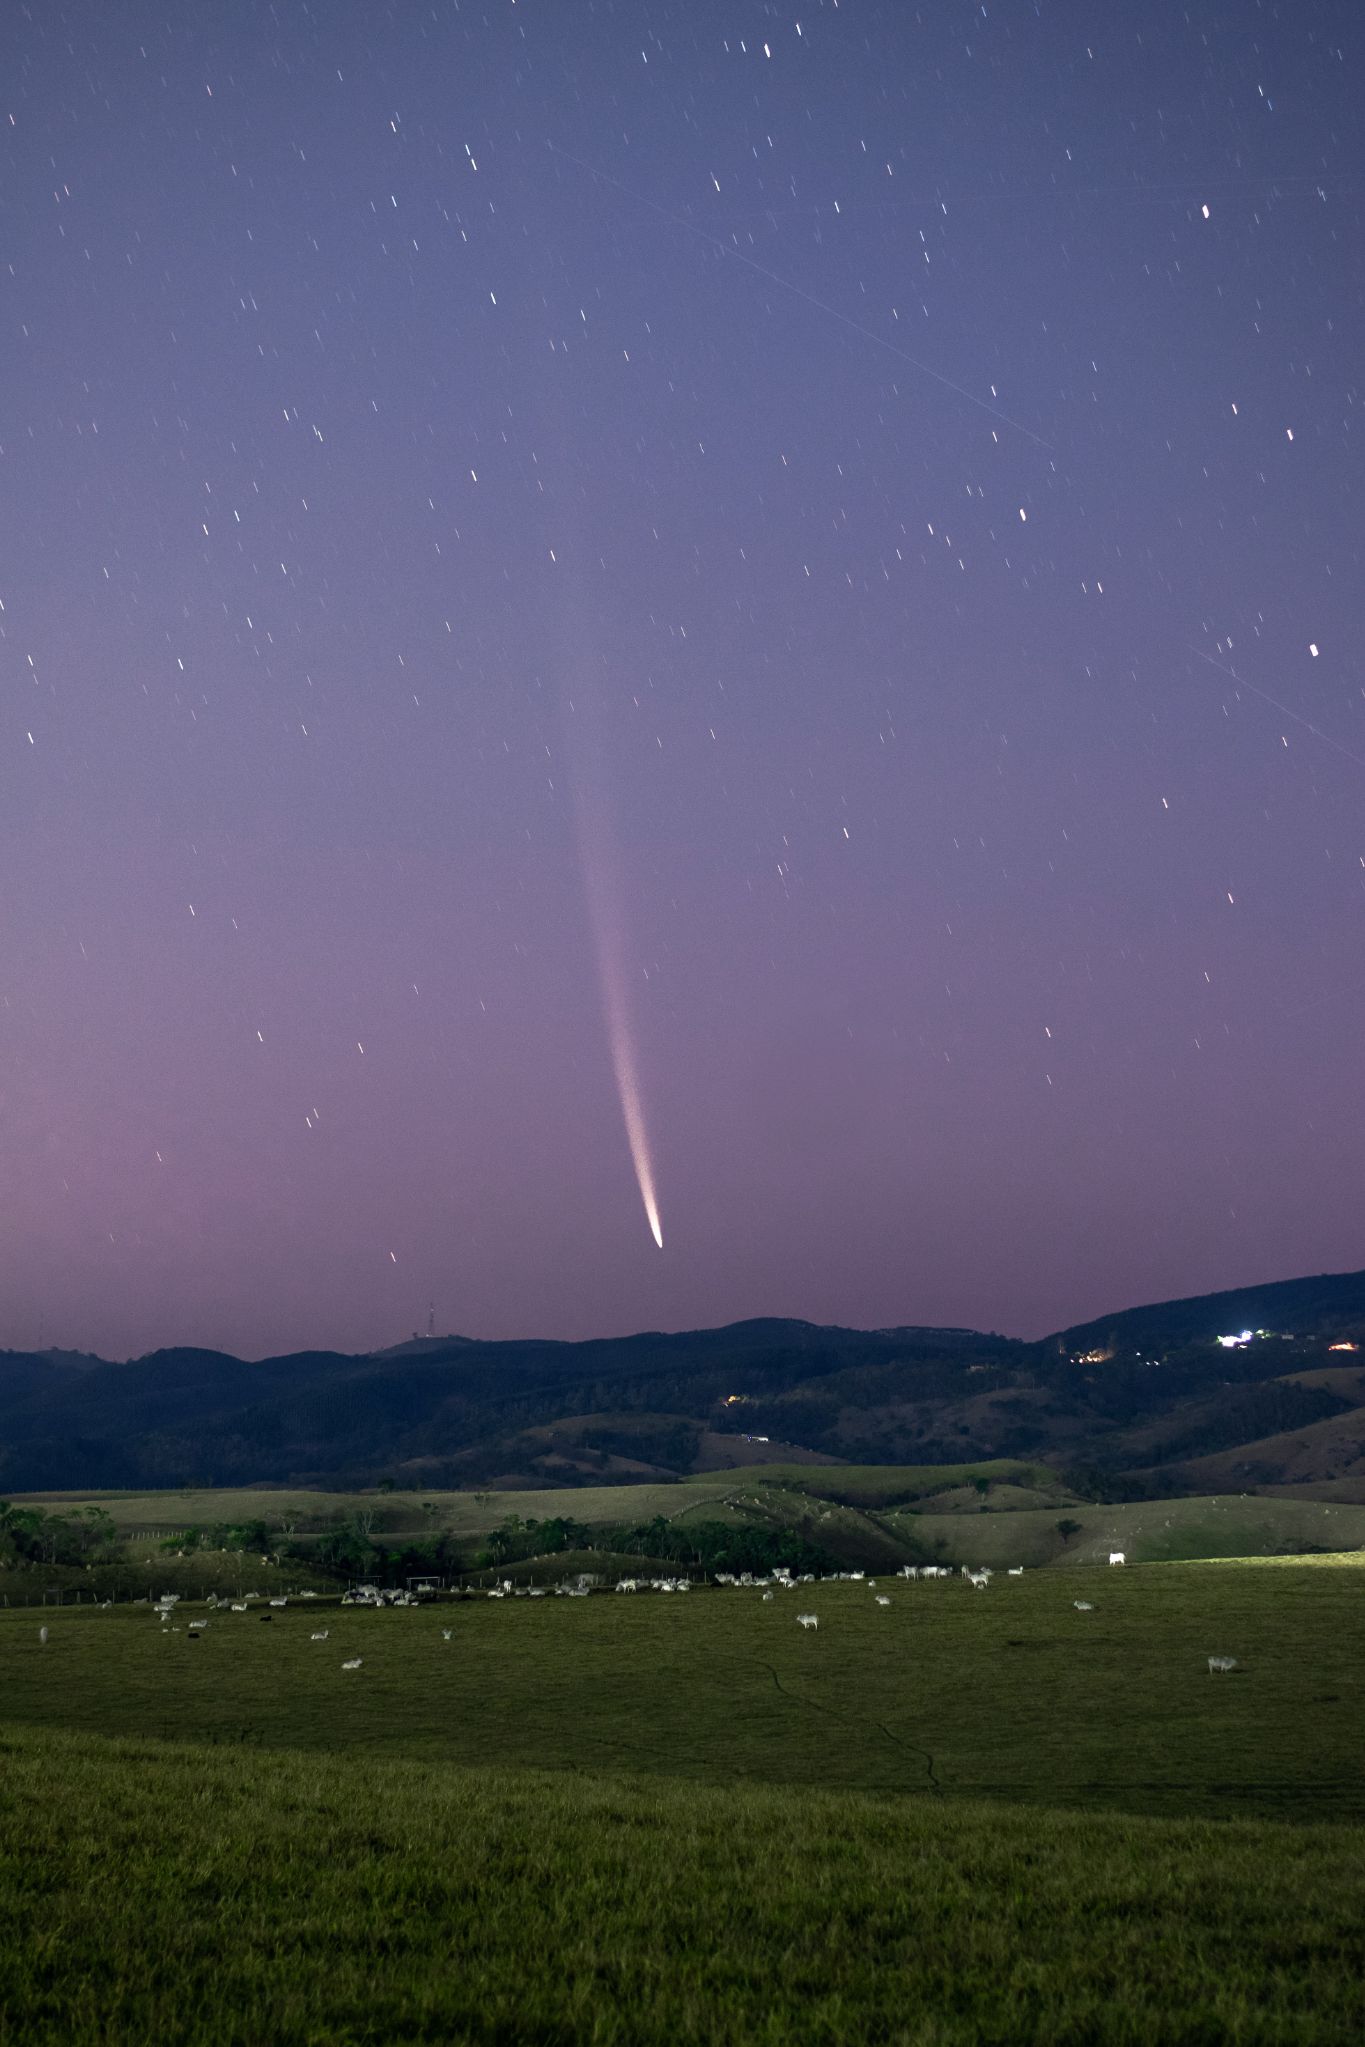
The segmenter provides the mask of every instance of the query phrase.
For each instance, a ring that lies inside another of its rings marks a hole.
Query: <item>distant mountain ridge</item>
[[[1206,1482],[1212,1458],[1229,1482],[1271,1484],[1292,1466],[1296,1482],[1365,1480],[1365,1377],[1343,1369],[1342,1343],[1365,1342],[1365,1272],[1297,1279],[1124,1310],[1031,1342],[964,1329],[909,1326],[863,1331],[762,1317],[715,1329],[572,1341],[419,1337],[375,1353],[301,1352],[249,1362],[215,1350],[175,1346],[120,1364],[62,1351],[0,1353],[0,1492],[237,1484],[446,1486],[591,1485],[778,1458],[917,1463],[1011,1456],[1098,1470],[1133,1486]],[[1217,1343],[1246,1329],[1270,1332],[1239,1348]]]
[[[1106,1342],[1131,1347],[1147,1342],[1189,1343],[1250,1329],[1299,1330],[1307,1325],[1324,1333],[1337,1323],[1356,1323],[1365,1315],[1365,1271],[1298,1278],[1136,1307],[1070,1327],[1047,1340],[1080,1351]]]

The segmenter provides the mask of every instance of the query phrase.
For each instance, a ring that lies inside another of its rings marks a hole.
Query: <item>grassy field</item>
[[[967,1526],[960,1514],[922,1513],[890,1510],[878,1516],[881,1525],[903,1545],[918,1545],[927,1556],[940,1548],[959,1560],[1000,1567],[1012,1564],[1079,1566],[1105,1564],[1111,1550],[1122,1551],[1131,1563],[1168,1562],[1210,1558],[1267,1556],[1296,1545],[1312,1545],[1328,1551],[1365,1545],[1365,1507],[1313,1500],[1250,1496],[1192,1497],[1104,1506],[1078,1502],[1059,1511],[1054,1507],[979,1515]],[[1056,1524],[1064,1516],[1079,1523],[1079,1532],[1063,1540]]]
[[[735,1467],[669,1481],[517,1491],[333,1491],[280,1487],[16,1494],[16,1500],[62,1510],[102,1506],[121,1530],[169,1531],[207,1522],[242,1522],[261,1518],[274,1525],[290,1507],[298,1511],[303,1525],[347,1516],[362,1508],[373,1510],[384,1528],[404,1532],[419,1531],[432,1519],[424,1503],[434,1508],[436,1525],[456,1531],[485,1532],[510,1513],[541,1518],[567,1513],[589,1524],[695,1511],[697,1500],[757,1489],[794,1492],[866,1506],[949,1494],[981,1475],[1000,1485],[1023,1479],[1069,1498],[1046,1468],[1011,1460],[954,1466],[768,1465]]]
[[[973,1463],[908,1466],[851,1465],[810,1468],[801,1466],[773,1467],[758,1475],[800,1492],[863,1507],[877,1507],[925,1499],[956,1499],[976,1512],[982,1502],[974,1486],[979,1478],[991,1482],[987,1500],[998,1507],[1007,1494],[1012,1498],[1041,1492],[1047,1497],[1073,1498],[1052,1471],[1038,1463],[1010,1460],[979,1460]]]
[[[865,1582],[804,1586],[766,1602],[753,1590],[486,1601],[383,1612],[309,1604],[212,1616],[201,1642],[160,1624],[145,1607],[0,1614],[0,1715],[6,1723],[98,1733],[558,1770],[622,1770],[723,1784],[751,1781],[927,1796],[986,1797],[1170,1815],[1365,1818],[1365,1718],[1359,1710],[1365,1576],[1358,1560],[1331,1570],[1312,1564],[1147,1567],[1079,1576],[1037,1571],[976,1593],[963,1581],[882,1581],[883,1609]],[[1236,1655],[1236,1675],[1210,1679],[1208,1654]],[[819,1615],[818,1632],[796,1626],[798,1609]],[[342,1659],[360,1655],[362,1670],[342,1672]]]
[[[1107,2047],[1328,2047],[1358,2039],[1365,2022],[1365,1886],[1358,1830],[1248,1822],[1212,1825],[748,1785],[722,1792],[655,1779],[479,1770],[393,1758],[249,1753],[25,1732],[0,1732],[0,2041],[7,2047],[315,2047],[397,2042],[595,2043],[595,2047],[848,2047],[863,2040],[914,2047],[1078,2043]]]
[[[752,1472],[720,1472],[673,1483],[512,1491],[338,1492],[277,1488],[193,1489],[137,1493],[43,1494],[16,1496],[16,1501],[50,1506],[53,1512],[93,1505],[107,1509],[121,1533],[143,1530],[164,1535],[194,1525],[262,1520],[277,1528],[292,1507],[303,1530],[365,1512],[373,1515],[375,1533],[416,1535],[435,1529],[470,1535],[485,1533],[511,1514],[540,1519],[567,1514],[590,1525],[675,1514],[702,1499],[734,1491],[738,1484],[754,1484]]]
[[[1098,2043],[1103,2047],[1356,2042],[1365,2021],[1365,1719],[1359,1710],[1365,1558],[1353,1555],[999,1577],[981,1594],[960,1580],[806,1585],[765,1602],[757,1589],[462,1602],[376,1612],[315,1602],[210,1616],[202,1641],[136,1607],[0,1614],[0,2047],[436,2042],[679,2043]],[[1236,1655],[1236,1673],[1210,1678],[1208,1654]]]
[[[1081,1500],[1044,1467],[1012,1461],[958,1466],[769,1466],[727,1470],[670,1482],[527,1491],[457,1492],[325,1492],[280,1488],[16,1496],[15,1504],[38,1504],[58,1513],[93,1506],[106,1510],[124,1541],[151,1545],[193,1526],[261,1521],[277,1531],[289,1524],[305,1534],[364,1514],[377,1538],[420,1538],[443,1532],[475,1541],[507,1518],[546,1519],[565,1514],[590,1527],[721,1515],[818,1527],[819,1517],[877,1528],[883,1540],[949,1533],[955,1543],[966,1539],[961,1522],[970,1516],[1002,1561],[1040,1562],[1056,1554],[1089,1556],[1127,1542],[1131,1551],[1151,1561],[1205,1554],[1255,1554],[1289,1540],[1311,1541],[1326,1549],[1365,1544],[1365,1507],[1349,1499],[1350,1487],[1323,1486],[1248,1494],[1202,1495],[1107,1506]],[[1063,1513],[1081,1521],[1087,1541],[1063,1546],[1054,1525]],[[1040,1550],[1039,1534],[1056,1539]]]

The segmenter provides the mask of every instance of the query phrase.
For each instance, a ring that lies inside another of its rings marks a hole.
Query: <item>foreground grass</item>
[[[1365,1568],[1344,1563],[1183,1565],[998,1579],[981,1595],[962,1582],[881,1581],[882,1608],[867,1583],[805,1586],[765,1602],[757,1591],[493,1601],[382,1612],[294,1604],[273,1613],[214,1614],[201,1642],[159,1624],[147,1609],[0,1612],[0,1723],[208,1743],[559,1771],[633,1772],[729,1786],[755,1783],[1102,1808],[1152,1815],[1365,1821],[1365,1718],[1360,1711]],[[1237,1657],[1232,1677],[1208,1676],[1210,1653]],[[818,1633],[795,1626],[802,1609],[819,1614]]]
[[[4,2047],[244,2047],[403,2042],[591,2042],[600,2047],[738,2043],[1098,2043],[1098,2047],[1177,2047],[1194,2042],[1315,2047],[1358,2039],[1365,2024],[1365,1837],[1359,1829],[1184,1823],[758,1787],[717,1791],[660,1780],[482,1771],[390,1759],[240,1752],[5,1730],[0,1735],[0,2033]]]

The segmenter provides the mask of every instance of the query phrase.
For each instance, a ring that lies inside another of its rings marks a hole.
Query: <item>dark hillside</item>
[[[1365,1271],[1303,1278],[1128,1309],[1067,1328],[1046,1340],[1051,1347],[1075,1354],[1103,1348],[1156,1354],[1194,1343],[1212,1344],[1218,1335],[1262,1328],[1281,1335],[1308,1331],[1318,1335],[1365,1326]]]
[[[1340,1379],[1338,1350],[1365,1327],[1365,1273],[1304,1279],[1134,1309],[1075,1326],[1037,1345],[968,1330],[911,1326],[864,1331],[771,1317],[705,1330],[572,1342],[423,1338],[366,1356],[313,1351],[249,1362],[213,1350],[168,1349],[122,1364],[44,1353],[0,1354],[0,1492],[263,1483],[478,1487],[617,1484],[648,1474],[668,1478],[735,1457],[827,1457],[847,1463],[953,1464],[964,1459],[1021,1458],[1086,1469],[1094,1485],[1157,1484],[1163,1467],[1177,1487],[1181,1464],[1293,1437],[1293,1476],[1299,1483],[1339,1477],[1357,1391]],[[1288,1476],[1258,1447],[1254,1483]],[[1272,1332],[1230,1349],[1215,1338],[1243,1329]]]

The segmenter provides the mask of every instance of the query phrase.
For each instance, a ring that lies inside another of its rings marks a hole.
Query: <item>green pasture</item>
[[[1047,1497],[1072,1498],[1052,1471],[1044,1465],[1016,1459],[986,1460],[968,1463],[909,1466],[856,1465],[763,1467],[761,1478],[778,1482],[791,1490],[862,1507],[877,1507],[930,1498],[978,1509],[982,1502],[975,1481],[989,1481],[986,1502],[999,1505],[1007,1492],[1014,1499],[1045,1493]]]
[[[1365,1838],[1357,1828],[1169,1821],[746,1784],[722,1790],[643,1775],[547,1774],[374,1753],[259,1752],[64,1735],[0,1727],[0,2044],[12,2047],[384,2047],[393,2042],[628,2047],[844,2047],[872,2041],[908,2047],[1214,2047],[1329,2047],[1358,2040],[1365,2025]]]
[[[288,1519],[303,1533],[363,1514],[371,1517],[374,1535],[416,1537],[433,1531],[474,1536],[486,1533],[509,1515],[543,1520],[567,1513],[589,1525],[672,1516],[684,1510],[699,1511],[699,1502],[735,1490],[738,1482],[753,1483],[747,1470],[722,1472],[675,1483],[509,1491],[316,1491],[305,1488],[206,1488],[135,1493],[41,1494],[14,1496],[15,1504],[38,1504],[58,1513],[91,1506],[105,1509],[126,1539],[144,1531],[157,1540],[193,1526],[264,1521],[271,1529],[282,1529]]]
[[[432,1528],[460,1534],[484,1534],[509,1515],[542,1520],[567,1513],[590,1526],[701,1512],[728,1496],[789,1497],[794,1503],[825,1500],[862,1508],[923,1498],[976,1511],[980,1502],[971,1485],[978,1476],[991,1480],[991,1505],[1012,1504],[1038,1495],[1071,1499],[1043,1467],[1010,1460],[969,1464],[920,1466],[747,1466],[636,1485],[478,1491],[334,1491],[273,1487],[15,1495],[16,1504],[42,1505],[57,1513],[98,1506],[108,1512],[121,1534],[160,1537],[195,1525],[264,1521],[273,1529],[292,1519],[302,1532],[361,1513],[373,1516],[374,1533],[415,1535]]]
[[[1365,1572],[1358,1557],[1339,1568],[1182,1565],[996,1578],[984,1593],[954,1581],[879,1580],[884,1609],[867,1583],[806,1584],[765,1601],[756,1589],[467,1601],[380,1612],[308,1602],[211,1616],[202,1640],[190,1640],[183,1607],[167,1628],[145,1607],[0,1612],[0,1722],[104,1735],[558,1771],[599,1770],[731,1785],[756,1782],[934,1798],[985,1798],[1168,1815],[1365,1819],[1365,1722],[1358,1688],[1365,1651]],[[1210,1678],[1209,1654],[1236,1656],[1236,1674]],[[798,1610],[818,1614],[818,1631],[797,1627]]]
[[[1365,1506],[1339,1498],[1260,1494],[1206,1495],[1105,1506],[1078,1499],[1047,1468],[1006,1460],[958,1466],[748,1467],[671,1482],[526,1491],[330,1492],[275,1488],[24,1496],[15,1503],[41,1505],[57,1513],[89,1507],[105,1509],[131,1557],[159,1555],[159,1544],[192,1527],[262,1521],[273,1531],[306,1537],[338,1524],[359,1521],[377,1542],[419,1541],[445,1534],[472,1546],[507,1518],[544,1521],[564,1514],[589,1527],[642,1524],[658,1517],[684,1524],[692,1517],[792,1527],[878,1566],[947,1552],[953,1560],[995,1564],[1096,1561],[1116,1547],[1142,1562],[1273,1552],[1288,1544],[1307,1543],[1327,1550],[1365,1545]],[[1061,1517],[1079,1521],[1082,1532],[1064,1541],[1056,1528]]]
[[[877,1515],[879,1524],[895,1541],[931,1559],[940,1549],[955,1560],[996,1567],[1106,1564],[1110,1551],[1122,1551],[1130,1564],[1270,1556],[1289,1546],[1309,1544],[1327,1551],[1365,1546],[1365,1506],[1296,1499],[1230,1495],[1099,1505],[1078,1501],[1067,1507],[980,1514],[968,1521],[960,1514],[890,1510]],[[1057,1525],[1065,1517],[1079,1524],[1079,1531],[1063,1539]]]
[[[315,1600],[233,1614],[181,1606],[165,1627],[148,1607],[0,1610],[0,2047],[385,2047],[391,2042],[610,2047],[890,2046],[1331,2047],[1363,2036],[1365,1987],[1365,1556],[1343,1555],[999,1575],[980,1593],[961,1579],[807,1584],[765,1600],[758,1589],[451,1601],[379,1613]],[[1210,1678],[1207,1655],[1235,1655],[1237,1671]]]
[[[30,1497],[51,1514],[98,1506],[114,1524],[115,1544],[88,1563],[0,1562],[0,1600],[21,1603],[179,1592],[188,1597],[261,1591],[337,1589],[337,1571],[320,1565],[313,1551],[327,1531],[350,1530],[362,1547],[341,1573],[387,1570],[384,1548],[431,1554],[439,1541],[446,1545],[439,1568],[445,1577],[479,1573],[478,1557],[492,1532],[510,1518],[523,1525],[512,1576],[547,1582],[581,1571],[627,1574],[651,1568],[622,1545],[537,1556],[523,1524],[569,1516],[603,1541],[607,1531],[664,1520],[682,1537],[680,1568],[686,1568],[688,1526],[701,1523],[790,1535],[819,1549],[834,1565],[891,1573],[904,1562],[1085,1569],[1120,1549],[1131,1564],[1365,1547],[1365,1507],[1337,1499],[1253,1495],[1201,1496],[1104,1506],[1078,1499],[1044,1467],[1003,1461],[959,1466],[750,1468],[672,1483],[514,1492],[311,1492],[286,1487]],[[189,1530],[238,1527],[264,1523],[263,1549],[291,1548],[280,1561],[236,1545],[175,1550]],[[366,1542],[376,1551],[372,1566],[363,1561]]]

